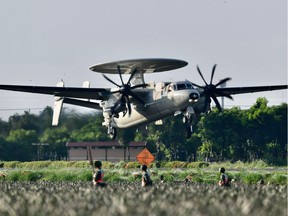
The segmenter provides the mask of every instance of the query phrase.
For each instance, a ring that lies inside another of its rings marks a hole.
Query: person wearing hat
[[[142,167],[142,177],[141,186],[143,187],[150,186],[152,185],[152,181],[149,174],[147,170],[147,165],[144,164]]]
[[[95,164],[95,170],[93,174],[93,185],[96,186],[105,187],[106,185],[106,184],[103,179],[104,175],[104,171],[100,168],[102,168],[102,162],[100,161],[95,161],[94,166]]]
[[[230,186],[229,179],[227,174],[225,174],[225,168],[223,167],[219,169],[220,173],[220,179],[218,183],[219,186]]]

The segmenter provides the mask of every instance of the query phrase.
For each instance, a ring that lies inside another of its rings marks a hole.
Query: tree
[[[4,121],[0,118],[0,137],[6,138],[8,136],[10,129],[8,123]]]
[[[125,146],[128,150],[128,154],[127,158],[129,162],[130,160],[130,142],[132,142],[134,140],[135,136],[135,128],[129,128],[131,129],[119,130],[118,135],[118,139],[119,143]]]
[[[213,154],[215,160],[232,160],[236,161],[239,160],[244,159],[245,151],[245,145],[247,141],[246,121],[245,112],[240,110],[241,109],[237,107],[230,109],[224,110],[220,113],[215,109],[208,115],[202,118],[199,123],[198,128],[199,137],[201,138],[202,142],[211,145],[211,155]],[[203,148],[206,149],[204,146],[202,149],[203,152]]]
[[[1,161],[6,161],[10,160],[10,157],[9,156],[13,154],[11,154],[12,152],[9,147],[10,147],[9,144],[4,138],[0,137],[0,161],[3,160]]]
[[[270,130],[271,132],[274,128],[270,125],[273,124],[273,115],[271,115],[271,109],[267,106],[268,102],[266,98],[258,98],[256,102],[249,110],[247,114],[248,114],[249,128],[250,146],[249,150],[250,150],[252,154],[252,160],[259,159],[263,158],[264,153],[268,150],[266,144],[269,143],[270,135]]]
[[[36,150],[32,145],[33,143],[38,142],[38,138],[37,134],[35,130],[31,130],[17,129],[18,130],[14,130],[10,131],[9,135],[6,140],[8,141],[10,146],[9,151],[10,157],[20,161],[32,161],[36,154]]]
[[[79,141],[77,142],[84,141],[105,141],[109,140],[109,138],[107,134],[106,128],[102,126],[96,121],[97,122],[91,122],[79,129],[73,131],[71,135],[71,140],[74,141]]]
[[[38,119],[36,115],[32,114],[28,113],[30,112],[25,111],[23,115],[15,114],[9,118],[8,122],[10,130],[24,129],[25,130],[34,130],[37,134],[39,131],[39,126],[41,123]]]
[[[51,160],[60,160],[65,159],[67,158],[66,141],[67,143],[70,139],[70,135],[66,128],[49,128],[47,129],[46,129],[40,138],[40,142],[49,144],[49,148],[50,154],[49,156]]]

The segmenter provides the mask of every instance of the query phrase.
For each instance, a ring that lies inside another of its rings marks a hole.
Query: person
[[[102,169],[102,162],[100,161],[95,161],[94,166],[95,164],[95,171],[93,173],[93,185],[96,186],[105,187],[106,185],[106,184],[103,179],[104,175],[104,173]]]
[[[189,175],[187,176],[186,177],[184,181],[186,182],[184,183],[192,182],[192,177],[193,176]]]
[[[164,177],[162,174],[160,177],[160,183],[163,184],[165,182]]]
[[[219,186],[230,186],[229,179],[227,174],[225,174],[225,168],[223,167],[219,169],[220,173],[220,179],[218,183]]]
[[[144,164],[142,167],[142,187],[150,186],[152,185],[152,181],[150,177],[150,175],[147,170],[147,165]]]

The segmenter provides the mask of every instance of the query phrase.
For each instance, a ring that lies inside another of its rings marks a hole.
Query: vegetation
[[[184,182],[185,178],[189,175],[189,181],[196,183],[218,184],[219,176],[219,167],[225,167],[230,180],[233,180],[235,184],[256,185],[261,180],[263,180],[265,184],[287,185],[287,167],[268,167],[263,161],[259,161],[247,164],[241,162],[233,163],[213,163],[187,162],[173,161],[175,162],[160,163],[153,163],[149,165],[149,169],[152,179],[156,182],[160,182],[160,176],[163,176],[166,182]],[[27,181],[40,182],[45,181],[60,182],[65,181],[74,182],[81,181],[86,182],[92,180],[92,169],[87,161],[76,162],[56,161],[22,162],[13,161],[11,162],[2,162],[2,172],[0,172],[0,181]],[[117,163],[103,162],[103,168],[105,172],[105,181],[110,183],[123,182],[140,182],[141,176],[140,164],[137,162],[126,162],[122,161]]]
[[[125,215],[192,215],[233,215],[237,216],[248,215],[287,215],[287,186],[247,186],[241,185],[227,189],[219,187],[215,185],[200,184],[166,183],[162,184],[156,183],[151,187],[147,188],[143,188],[137,183],[116,183],[110,184],[105,188],[93,188],[88,182],[2,182],[0,185],[0,198],[1,196],[0,211],[0,215],[27,215],[31,216],[42,215]]]
[[[147,141],[149,150],[156,156],[158,162],[165,161],[202,161],[207,162],[218,161],[235,161],[251,162],[257,160],[261,160],[270,165],[287,165],[287,104],[276,106],[268,107],[268,101],[264,98],[259,98],[253,106],[247,110],[242,110],[237,107],[226,109],[220,114],[215,108],[207,115],[200,116],[194,120],[194,132],[191,138],[187,140],[185,137],[185,128],[181,116],[166,118],[163,125],[157,126],[153,124],[148,125],[147,130],[141,130],[137,131],[133,129],[119,131],[118,136],[118,141],[126,146],[131,141]],[[72,111],[68,112],[64,110],[59,127],[51,127],[52,111],[52,107],[48,107],[38,115],[31,114],[27,111],[22,115],[16,114],[10,117],[7,123],[0,119],[0,161],[25,161],[48,160],[63,160],[67,159],[66,141],[103,141],[110,140],[106,133],[106,128],[101,125],[103,119],[102,114],[97,112],[80,115]]]

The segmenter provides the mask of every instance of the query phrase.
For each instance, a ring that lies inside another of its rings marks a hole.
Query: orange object
[[[155,160],[155,157],[151,154],[147,148],[145,148],[137,155],[136,159],[137,157],[137,159],[141,164],[142,165],[148,165]]]

